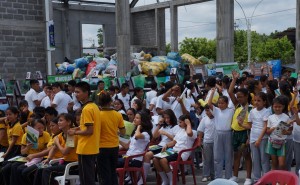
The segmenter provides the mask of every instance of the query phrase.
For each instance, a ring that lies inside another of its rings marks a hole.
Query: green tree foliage
[[[171,51],[171,44],[169,43],[167,44],[166,45],[166,53],[172,52]]]
[[[182,42],[178,43],[180,44],[180,53],[182,54],[187,53],[197,58],[201,56],[206,56],[207,58],[216,59],[216,40],[211,40],[204,38],[185,38]]]
[[[283,62],[288,63],[292,61],[293,61],[294,53],[294,49],[291,43],[287,38],[286,36],[280,39],[275,39],[269,38],[265,43],[260,45],[258,49],[258,55],[257,55],[260,60],[263,61],[275,59],[281,59]]]
[[[98,45],[101,46],[103,45],[103,29],[101,28],[99,28],[97,32],[98,41]]]
[[[290,41],[286,37],[279,39],[273,39],[278,31],[270,34],[271,35],[260,34],[252,30],[251,35],[251,61],[260,62],[264,62],[268,60],[281,59],[284,63],[288,63],[292,61],[294,56],[294,49]],[[211,59],[216,60],[216,40],[211,40],[204,38],[185,38],[180,44],[180,54],[187,53],[197,58],[203,55]],[[234,34],[234,57],[235,61],[243,63],[247,63],[248,58],[247,35],[247,31],[243,30],[237,30]]]
[[[248,55],[247,36],[247,31],[245,30],[238,30],[234,32],[234,55],[235,61],[239,62],[246,63],[248,59]],[[270,36],[268,36],[264,34],[258,34],[257,32],[253,31],[251,33],[251,61],[259,61],[258,55],[260,46],[264,44],[269,37]]]

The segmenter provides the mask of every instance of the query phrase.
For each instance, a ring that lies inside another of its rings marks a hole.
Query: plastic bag
[[[107,65],[109,62],[110,61],[106,58],[103,58],[97,57],[93,60],[96,61],[97,64],[104,63]]]
[[[184,54],[181,56],[184,61],[189,63],[193,65],[198,65],[202,64],[199,60],[188,54]]]
[[[203,64],[208,64],[209,60],[208,58],[204,56],[201,56],[197,59]]]
[[[170,52],[167,54],[167,58],[173,60],[177,61],[178,62],[182,61],[181,60],[181,57],[178,52]]]
[[[96,67],[97,64],[96,61],[93,61],[89,63],[86,70],[86,74],[89,74],[91,70],[95,67]]]
[[[144,56],[144,60],[149,61],[151,60],[152,56],[151,54],[145,54]]]
[[[155,76],[166,69],[168,65],[167,63],[159,62],[145,62],[143,63],[142,64],[142,69],[143,73],[148,74],[146,75],[150,75],[151,74],[150,71],[152,71],[152,76],[153,75]]]
[[[81,68],[81,69],[85,67],[88,63],[88,60],[85,58],[77,58],[79,59],[75,59],[74,63],[75,63],[76,68]]]
[[[168,63],[168,65],[172,68],[178,68],[180,65],[180,63],[174,60],[168,59],[167,58],[166,63]]]
[[[152,60],[149,61],[154,62],[164,62],[168,59],[167,58],[166,56],[156,56],[150,59]]]

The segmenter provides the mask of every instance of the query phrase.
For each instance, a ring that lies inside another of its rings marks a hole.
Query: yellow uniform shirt
[[[8,144],[7,130],[6,132],[7,126],[6,127],[5,123],[0,123],[0,130],[3,130],[4,132],[4,137],[3,137],[1,141],[0,139],[0,145],[4,147],[8,147],[9,143]]]
[[[16,145],[21,145],[22,137],[24,133],[21,125],[18,121],[17,123],[15,123],[11,128],[8,124],[7,126],[7,130],[8,142],[10,145],[12,142],[12,138],[13,136],[17,136],[18,138],[15,144]]]
[[[47,148],[53,147],[55,138],[57,137],[53,135],[52,135],[47,145]],[[60,150],[56,150],[55,155],[54,153],[53,159],[56,159],[64,157],[63,156]],[[47,155],[46,157],[48,157]]]
[[[118,112],[114,110],[111,109],[107,110],[103,109],[100,111],[101,123],[100,140],[99,147],[102,148],[109,148],[118,147],[119,145],[118,129],[124,128],[124,123],[122,115]]]
[[[78,139],[77,141],[77,136],[75,136],[75,147],[73,148],[72,149],[69,153],[70,154],[64,155],[63,154],[64,161],[71,162],[78,161],[78,155],[76,153],[76,147],[78,143],[77,144]],[[66,140],[63,136],[63,133],[61,133],[58,135],[57,136],[59,140],[60,145],[65,148],[66,146]]]
[[[251,104],[253,107],[254,109],[256,105],[255,104],[255,99],[254,101],[255,96],[254,93],[250,93],[251,99]]]
[[[36,149],[33,148],[29,149],[28,153],[26,154],[30,155],[28,154],[33,154],[38,153],[46,149],[47,147],[47,145],[50,139],[50,137],[49,133],[48,133],[44,131],[42,137],[41,135],[38,139],[38,148]],[[25,146],[27,145],[27,133],[25,133],[22,138],[22,145]]]
[[[297,98],[296,98],[292,106],[293,107],[297,107],[298,102]],[[292,92],[291,94],[292,100],[294,98],[294,94]],[[290,110],[290,105],[288,108],[289,112]],[[289,103],[291,103],[290,101]]]
[[[99,153],[100,133],[101,126],[100,122],[100,111],[98,107],[95,103],[88,102],[83,108],[80,120],[80,130],[86,130],[89,125],[93,126],[93,134],[88,136],[78,135],[78,139],[77,154],[86,155],[92,155],[97,154]]]
[[[246,130],[246,129],[240,126],[239,126],[237,118],[242,110],[243,110],[243,108],[241,105],[239,108],[238,106],[235,110],[235,113],[234,113],[232,121],[231,128],[236,131],[242,131]],[[246,114],[243,124],[248,124],[248,117],[249,113],[247,110]]]

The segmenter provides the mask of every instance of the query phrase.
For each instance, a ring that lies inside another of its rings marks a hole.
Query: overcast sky
[[[257,31],[259,33],[269,34],[275,30],[282,31],[290,27],[296,27],[296,0],[237,0],[242,7],[245,13],[247,18],[250,18],[257,4],[261,2],[257,7],[252,18],[251,30]],[[216,0],[208,2],[179,7],[178,12],[179,42],[186,37],[205,37],[211,39],[216,38]],[[94,39],[96,46],[97,44],[97,31],[100,25],[83,25],[83,41],[84,47],[90,46]],[[234,16],[237,29],[243,30],[247,29],[245,17],[241,8],[235,0],[235,9]],[[167,42],[170,42],[170,16],[169,9],[166,9],[166,36]],[[157,0],[139,0],[136,6],[141,6],[156,3]],[[98,0],[104,2],[114,2],[114,0]],[[160,0],[162,3],[164,0]]]

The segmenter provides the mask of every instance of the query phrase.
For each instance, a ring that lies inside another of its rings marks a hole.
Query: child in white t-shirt
[[[219,107],[215,107],[212,103],[213,97],[216,90],[215,88],[212,88],[212,92],[208,101],[208,105],[213,112],[214,117],[215,121],[215,126],[214,149],[215,178],[222,178],[223,176],[223,165],[225,160],[225,178],[229,179],[230,178],[232,177],[232,154],[233,150],[232,141],[232,135],[231,126],[232,118],[234,113],[234,109],[232,109],[228,108],[228,104],[229,100],[226,96],[220,96],[217,103]]]
[[[178,131],[182,129],[177,125],[177,119],[174,113],[171,109],[166,109],[168,110],[165,110],[163,115],[159,122],[154,129],[153,134],[153,138],[155,139],[160,138],[160,143],[159,141],[158,145],[154,145],[156,149],[152,150],[150,149],[150,151],[146,153],[144,161],[144,168],[145,178],[146,178],[150,169],[150,162],[154,155],[161,152],[163,146],[164,147],[167,143],[171,142]],[[140,180],[138,184],[141,184],[141,180]],[[149,147],[151,148],[152,146]]]
[[[213,156],[214,136],[215,132],[214,121],[214,117],[208,106],[206,108],[205,106],[206,117],[204,117],[201,121],[197,130],[199,132],[200,144],[203,143],[203,177],[202,182],[206,182],[214,178],[214,160]],[[203,136],[203,142],[201,142],[202,138]]]
[[[265,150],[268,140],[268,138],[266,134],[268,117],[271,115],[271,111],[266,107],[269,107],[268,103],[267,96],[265,93],[261,92],[255,95],[254,100],[254,106],[257,108],[252,109],[249,114],[248,118],[248,122],[251,128],[250,137],[250,145],[252,157],[253,177],[254,182],[256,182],[263,174],[267,173],[270,169],[269,155],[265,152]]]
[[[181,115],[179,119],[179,125],[181,128],[177,133],[172,141],[168,143],[163,147],[162,151],[164,151],[168,148],[174,147],[172,148],[175,153],[168,156],[164,158],[156,158],[156,156],[153,160],[154,165],[157,171],[161,177],[163,181],[163,184],[172,184],[173,176],[172,177],[172,172],[169,166],[169,162],[177,160],[178,154],[181,151],[192,147],[196,138],[197,138],[197,134],[195,130],[192,130],[192,124],[188,115]],[[182,160],[184,161],[188,159],[190,155],[190,152],[184,152],[181,156]]]
[[[283,130],[278,127],[283,122],[289,124],[290,120],[291,121],[289,117],[286,113],[288,112],[288,104],[289,102],[287,97],[280,95],[273,100],[273,105],[272,105],[274,113],[270,117],[269,115],[267,126],[267,133],[269,136],[268,145],[267,143],[266,153],[270,154],[271,155],[272,163],[272,169],[274,170],[278,169],[283,170],[285,170],[285,142],[287,135],[291,134],[291,130]]]

